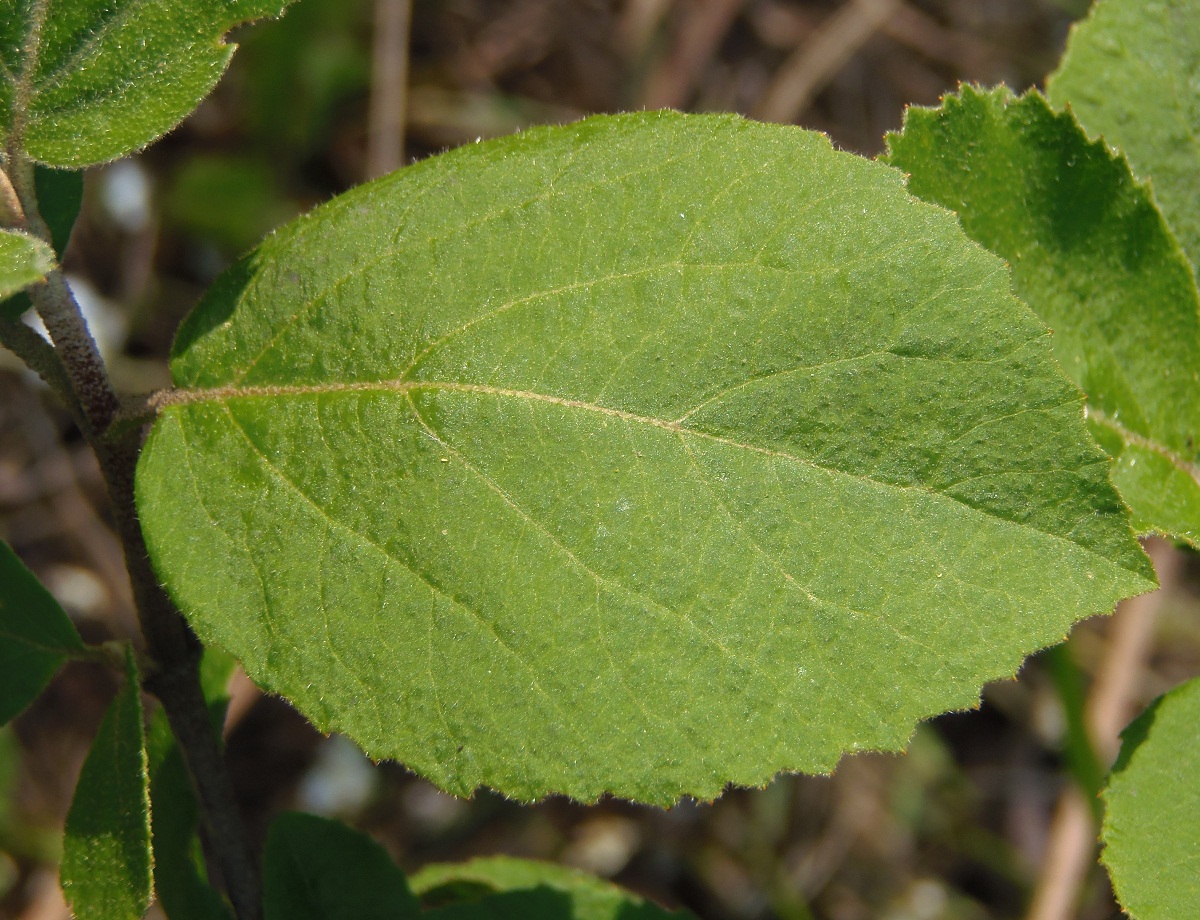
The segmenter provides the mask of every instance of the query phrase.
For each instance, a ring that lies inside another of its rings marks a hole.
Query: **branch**
[[[407,114],[406,97],[408,74],[409,38],[412,8],[412,0],[376,0],[372,82],[368,130],[367,178],[377,178],[403,166],[405,133]]]
[[[82,428],[95,453],[108,490],[116,530],[122,544],[141,629],[152,662],[144,686],[159,698],[179,745],[198,796],[209,841],[239,920],[261,920],[261,889],[256,862],[240,818],[217,735],[213,730],[199,680],[200,642],[170,600],[153,571],[136,512],[134,497],[134,476],[142,438],[141,426],[125,426],[112,430],[120,406],[101,355],[60,269],[54,270],[43,283],[32,286],[28,291],[51,336],[56,363],[63,371],[58,383],[66,387],[70,405],[77,405]],[[38,209],[32,163],[10,147],[9,174],[30,231],[48,242],[51,235]],[[54,378],[45,349],[22,334],[6,327],[5,346],[22,348]]]
[[[1110,624],[1108,645],[1085,706],[1085,719],[1091,744],[1104,770],[1110,766],[1119,751],[1119,731],[1127,723],[1152,642],[1154,624],[1166,590],[1176,580],[1180,556],[1166,543],[1156,538],[1146,541],[1146,548],[1155,565],[1161,587],[1159,591],[1130,599],[1120,604]],[[1072,783],[1062,794],[1052,822],[1042,870],[1026,920],[1068,920],[1073,917],[1081,887],[1095,861],[1097,828],[1095,814],[1078,785]]]

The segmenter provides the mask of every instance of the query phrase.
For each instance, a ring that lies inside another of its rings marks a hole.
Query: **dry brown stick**
[[[630,58],[638,58],[645,52],[662,22],[670,10],[673,0],[628,0],[618,19],[617,30],[623,52]]]
[[[818,28],[782,65],[752,113],[755,118],[766,121],[789,123],[795,122],[807,109],[821,89],[833,78],[868,40],[879,31],[900,6],[899,0],[850,0]]]
[[[663,58],[648,79],[640,103],[646,108],[684,108],[690,100],[700,79],[705,65],[711,58],[747,0],[705,0],[696,11],[683,20],[677,40],[671,52]]]
[[[407,93],[409,46],[412,6],[411,0],[376,0],[375,13],[371,92],[368,129],[367,179],[376,178],[398,169],[404,163],[404,143],[407,114]]]
[[[1179,554],[1166,542],[1156,538],[1146,541],[1146,549],[1154,562],[1161,587],[1159,591],[1126,600],[1119,606],[1111,622],[1106,651],[1088,697],[1084,713],[1089,739],[1099,762],[1107,769],[1119,751],[1119,732],[1129,720],[1146,658],[1151,650],[1155,620],[1165,592],[1178,576]],[[1063,791],[1052,822],[1041,872],[1026,920],[1066,920],[1073,916],[1081,888],[1095,860],[1097,828],[1091,806],[1078,786],[1073,784]]]

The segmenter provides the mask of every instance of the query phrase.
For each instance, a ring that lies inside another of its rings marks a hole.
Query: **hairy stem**
[[[144,686],[160,700],[181,749],[201,807],[206,835],[239,920],[261,920],[261,890],[256,863],[241,820],[217,735],[213,730],[199,680],[200,642],[170,600],[151,567],[134,502],[134,475],[143,437],[140,426],[113,426],[120,405],[101,355],[61,271],[56,269],[44,282],[30,288],[30,296],[51,336],[54,356],[62,374],[55,382],[67,388],[68,403],[77,409],[82,428],[96,454],[106,484],[130,579],[140,625],[152,664]],[[50,233],[38,210],[31,163],[10,152],[10,175],[30,231],[49,242]],[[5,345],[25,348],[26,358],[47,364],[46,350],[6,328]],[[47,366],[45,372],[53,377],[57,373]]]

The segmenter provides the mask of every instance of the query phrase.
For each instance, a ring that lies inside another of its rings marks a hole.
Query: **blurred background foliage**
[[[556,799],[526,808],[484,791],[468,802],[448,797],[394,764],[372,765],[344,738],[322,738],[286,705],[236,678],[226,739],[238,792],[256,840],[280,808],[299,808],[348,819],[384,843],[404,868],[493,852],[548,859],[581,867],[711,920],[830,918],[836,920],[925,920],[1022,917],[1045,862],[1047,832],[1059,793],[1073,783],[1094,787],[1094,767],[1078,746],[1082,699],[1108,641],[1104,618],[1080,625],[1064,649],[1030,659],[1018,679],[988,686],[980,712],[947,715],[919,728],[906,755],[847,756],[833,777],[782,776],[763,790],[729,790],[716,804],[686,802],[666,811],[609,800],[591,808]],[[662,106],[698,111],[732,111],[823,130],[843,149],[874,156],[908,103],[931,105],[960,81],[1036,86],[1057,61],[1071,21],[1087,10],[1084,0],[418,0],[412,7],[404,160],[411,161],[457,144],[599,112]],[[141,392],[168,384],[164,361],[175,327],[213,278],[273,227],[367,178],[374,2],[370,0],[298,0],[281,21],[244,27],[233,37],[242,45],[226,77],[190,120],[141,155],[87,172],[84,209],[64,261],[123,392]],[[118,544],[108,530],[101,481],[79,434],[30,377],[4,363],[0,368],[0,533],[51,588],[92,642],[136,632]],[[67,916],[55,880],[61,827],[76,776],[115,682],[95,666],[71,665],[16,724],[0,733],[0,919],[53,920]],[[1167,588],[1152,654],[1136,681],[1136,706],[1200,670],[1199,569],[1188,556]],[[1076,916],[1089,920],[1119,916],[1100,867],[1092,867]]]

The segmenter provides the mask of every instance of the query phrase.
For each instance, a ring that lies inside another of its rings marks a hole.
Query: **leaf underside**
[[[27,156],[48,165],[77,168],[110,160],[145,146],[178,124],[217,83],[236,47],[221,39],[235,25],[263,17],[280,15],[290,0],[173,0],[169,4],[127,0],[0,0],[0,138],[8,143],[16,133]]]
[[[965,86],[959,95],[947,97],[939,109],[909,108],[902,133],[890,135],[888,161],[910,173],[909,188],[914,194],[955,211],[968,235],[1010,263],[1015,291],[1054,331],[1054,352],[1062,366],[1088,396],[1088,417],[1096,437],[1116,460],[1113,481],[1132,509],[1135,527],[1142,533],[1162,532],[1200,546],[1200,402],[1194,397],[1200,380],[1200,300],[1188,261],[1158,210],[1148,188],[1134,179],[1125,161],[1099,141],[1090,141],[1070,113],[1055,113],[1036,91],[1017,99],[1005,88],[984,92]]]
[[[919,718],[974,704],[983,681],[1012,672],[1026,653],[1061,639],[1071,623],[1153,583],[1107,475],[1107,460],[1084,433],[1080,395],[1053,364],[1047,331],[1011,294],[1001,262],[964,239],[952,216],[906,195],[899,172],[834,150],[822,135],[735,119],[660,113],[598,118],[459,149],[355,190],[284,228],[221,279],[179,333],[171,369],[183,391],[154,425],[138,471],[138,504],[155,568],[201,636],[238,656],[254,680],[290,699],[322,729],[345,731],[373,756],[395,758],[456,794],[485,784],[525,800],[558,791],[586,801],[606,791],[654,803],[717,795],[726,784],[760,785],[781,769],[829,771],[844,750],[902,747]]]
[[[1136,175],[1153,182],[1156,198],[1194,267],[1200,267],[1200,91],[1200,6],[1191,0],[1101,0],[1094,5],[1088,17],[1073,28],[1062,63],[1048,81],[1048,96],[1057,107],[1069,104],[1082,124],[1125,153]]]
[[[1196,727],[1200,722],[1200,679],[1190,681],[1159,699],[1123,732],[1121,753],[1104,796],[1106,811],[1103,833],[1103,861],[1108,867],[1118,899],[1134,920],[1185,920],[1194,916],[1200,900],[1200,806],[1200,747],[1196,743]]]

